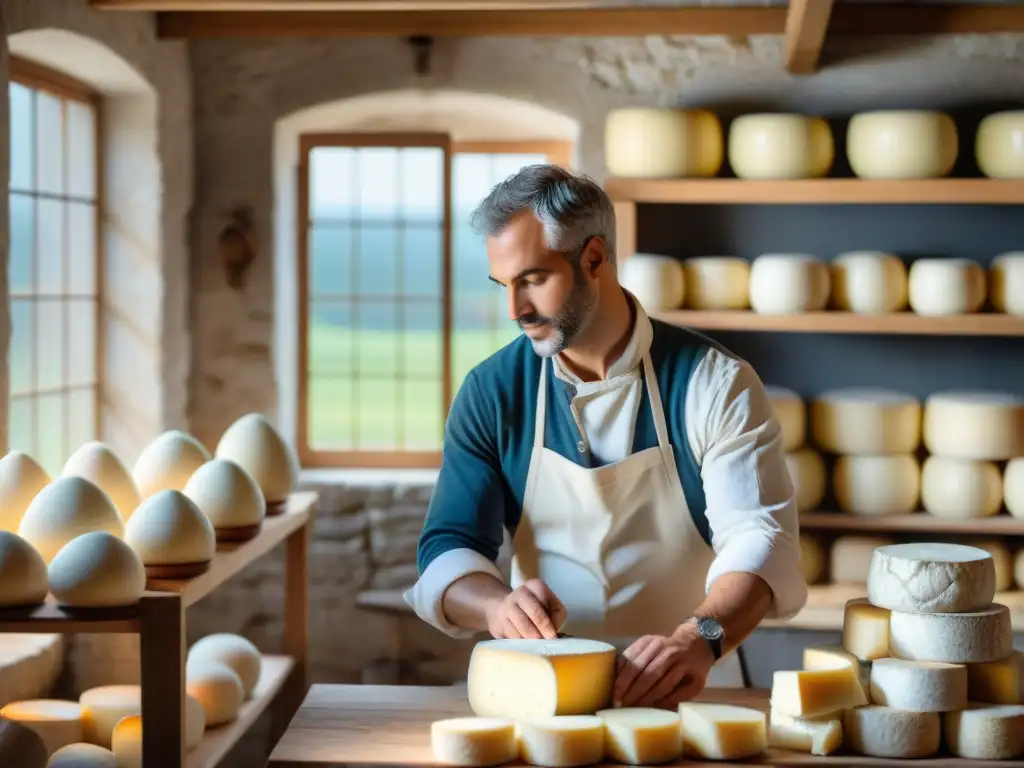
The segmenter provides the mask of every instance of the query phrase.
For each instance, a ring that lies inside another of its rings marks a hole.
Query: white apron
[[[643,359],[645,379],[659,445],[640,451],[612,464],[596,468],[583,467],[544,446],[548,359],[542,361],[536,412],[535,436],[525,490],[522,517],[512,541],[511,581],[513,589],[532,577],[542,579],[567,607],[567,619],[561,630],[571,635],[608,641],[621,649],[644,634],[670,635],[704,601],[706,576],[715,555],[694,524],[686,502],[670,442],[658,385],[648,352]],[[742,685],[737,656],[729,653],[713,670],[707,685]]]

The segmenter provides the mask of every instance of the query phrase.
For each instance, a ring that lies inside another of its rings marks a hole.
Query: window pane
[[[399,426],[403,408],[400,399],[400,383],[392,379],[361,378],[356,383],[358,395],[357,410],[358,420],[357,447],[363,450],[394,450],[399,447]]]
[[[309,293],[311,297],[321,294],[350,294],[352,290],[353,254],[353,240],[354,230],[349,225],[320,224],[310,228],[309,239]]]
[[[515,174],[525,166],[535,164],[547,162],[546,156],[541,154],[515,153],[497,153],[492,155],[491,178],[491,184],[495,185],[509,176]]]
[[[398,307],[390,302],[362,302],[356,308],[356,320],[355,327],[358,352],[357,367],[358,375],[374,377],[393,377],[397,375],[400,357],[401,329],[399,322]]]
[[[33,390],[34,310],[33,301],[24,299],[10,299],[12,328],[9,354],[10,372],[10,387],[12,395],[22,394]]]
[[[400,261],[398,232],[390,222],[382,219],[361,222],[357,238],[358,244],[357,267],[357,293],[364,296],[379,296],[394,297],[400,290],[398,268]]]
[[[468,218],[471,212],[493,187],[491,169],[491,156],[482,154],[467,154],[459,153],[452,158],[452,196],[454,220],[453,226],[468,226]]]
[[[64,163],[65,151],[63,137],[62,103],[60,99],[44,91],[36,91],[37,112],[36,135],[37,191],[55,194],[64,194]]]
[[[354,367],[353,350],[352,307],[346,303],[339,303],[322,301],[314,303],[310,308],[309,319],[308,370],[311,376],[330,375],[351,375]]]
[[[38,389],[54,389],[65,385],[65,376],[64,359],[66,347],[65,334],[65,307],[61,301],[37,301],[35,317],[38,330],[35,341],[35,357],[37,365],[37,376],[36,385]]]
[[[95,438],[96,416],[98,406],[97,390],[93,387],[71,390],[68,396],[68,453],[75,451],[84,443]]]
[[[407,223],[418,222],[441,223],[443,219],[444,199],[444,150],[440,148],[407,148],[402,150],[400,175],[401,181],[401,198],[400,203],[402,214]]]
[[[94,200],[96,187],[95,176],[96,146],[94,111],[90,106],[76,101],[67,101],[66,104],[67,116],[68,164],[68,183],[67,194]]]
[[[11,293],[30,293],[33,289],[33,267],[35,234],[34,199],[27,195],[12,193],[9,199],[10,231],[10,252],[9,277]]]
[[[318,147],[311,150],[309,158],[310,209],[312,219],[328,218],[353,218],[359,185],[359,180],[356,175],[355,150],[350,148],[332,147]]]
[[[443,394],[441,381],[423,378],[403,381],[404,419],[404,442],[402,449],[410,451],[438,451],[442,448],[443,425]]]
[[[409,302],[403,307],[404,319],[404,357],[403,372],[406,378],[416,381],[426,378],[439,378],[442,366],[442,308],[440,304],[421,302]]]
[[[64,236],[64,203],[59,200],[39,198],[36,202],[38,217],[37,237],[39,245],[36,255],[36,290],[42,294],[59,294],[64,292],[64,283],[63,270],[65,241]]]
[[[358,192],[359,208],[359,216],[363,221],[376,220],[394,221],[398,214],[400,205],[399,178],[400,169],[398,159],[400,150],[392,147],[360,148],[356,161],[357,175],[359,182]]]
[[[353,406],[354,388],[352,381],[346,378],[309,377],[309,405],[307,429],[311,447],[317,450],[334,451],[352,450],[354,446]]]
[[[37,399],[38,406],[36,414],[36,437],[37,443],[34,456],[51,475],[59,474],[70,452],[66,450],[65,442],[68,438],[66,415],[67,402],[64,393],[41,395]]]
[[[8,449],[24,451],[36,458],[35,431],[35,397],[15,397],[10,400],[8,418]]]
[[[73,386],[93,383],[97,380],[96,361],[96,305],[93,300],[83,299],[74,299],[67,302],[68,338],[69,342],[68,357],[67,385]]]
[[[97,212],[94,204],[76,203],[68,203],[68,239],[67,292],[76,295],[93,295],[96,291],[96,220]]]
[[[439,225],[417,225],[406,227],[402,234],[402,250],[404,262],[403,276],[404,293],[410,295],[436,297],[439,301],[442,297],[443,277],[443,257],[444,231]]]
[[[33,114],[33,91],[17,83],[11,82],[9,86],[10,120],[10,160],[11,164],[10,187],[19,190],[30,190],[34,188],[33,175],[34,147]]]

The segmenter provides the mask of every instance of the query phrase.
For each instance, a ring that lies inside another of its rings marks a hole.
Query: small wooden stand
[[[262,528],[262,523],[258,523],[253,525],[233,527],[229,528],[215,528],[216,541],[220,542],[242,542],[247,541],[259,535]]]

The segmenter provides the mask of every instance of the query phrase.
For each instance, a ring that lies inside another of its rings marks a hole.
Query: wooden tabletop
[[[313,685],[304,702],[271,755],[267,768],[339,768],[343,766],[435,766],[430,743],[430,725],[432,721],[448,717],[471,715],[464,687],[333,685]],[[812,766],[913,766],[917,768],[965,768],[969,766],[990,766],[994,768],[1024,768],[1024,761],[971,761],[948,757],[908,760],[877,759],[851,754],[840,754],[824,757],[779,750],[770,750],[759,760],[745,761],[736,765]],[[715,689],[705,691],[698,699],[753,707],[768,711],[768,691],[757,689]],[[703,764],[691,761],[680,761],[679,766],[694,768]],[[719,761],[708,766],[730,765]]]

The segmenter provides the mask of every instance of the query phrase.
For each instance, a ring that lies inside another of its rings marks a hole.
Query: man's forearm
[[[722,648],[723,655],[736,648],[757,628],[772,606],[773,596],[768,584],[759,576],[744,572],[725,573],[715,580],[706,598],[693,614],[712,617],[722,626],[724,634]]]
[[[442,609],[448,621],[461,628],[482,631],[489,629],[488,618],[491,610],[503,600],[513,590],[507,585],[489,573],[475,572],[458,579],[447,588],[442,599]]]

